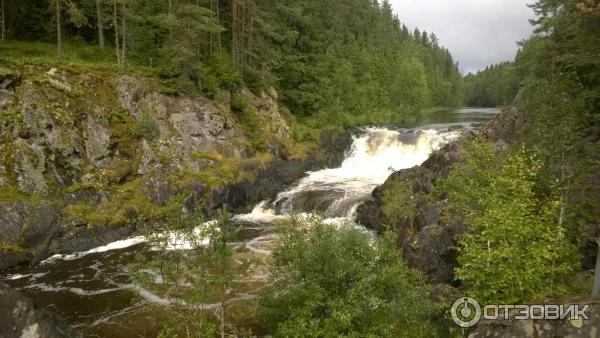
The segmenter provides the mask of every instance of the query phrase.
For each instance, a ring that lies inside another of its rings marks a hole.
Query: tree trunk
[[[127,10],[126,3],[127,2],[123,1],[122,6],[122,53],[121,62],[124,67],[126,64],[127,42],[126,20],[127,14]]]
[[[1,7],[2,15],[1,20],[2,18],[1,35],[0,41],[3,42],[5,41],[5,37],[6,27],[5,21],[6,17],[5,12],[5,5],[4,0],[2,0],[1,3]]]
[[[169,0],[168,3],[168,15],[169,19],[172,19],[173,11],[172,0]],[[173,38],[173,34],[172,30],[169,24],[169,41],[172,42]]]
[[[216,13],[217,25],[220,25],[220,4],[219,6],[220,0],[216,0]],[[217,35],[217,50],[220,55],[221,52],[221,46],[222,48],[221,41],[221,33],[220,31]]]
[[[213,35],[212,29],[209,33],[209,53],[211,57],[213,54]],[[213,13],[214,15],[214,0],[210,0],[210,9]]]
[[[62,32],[62,25],[61,10],[60,1],[63,1],[61,0],[55,0],[56,19],[57,29],[57,46],[58,56],[61,57],[63,56],[63,51]]]
[[[117,64],[120,65],[121,63],[120,53],[119,40],[118,18],[118,13],[116,0],[114,3],[113,1],[113,22],[115,37],[115,47],[117,60]]]
[[[99,44],[100,48],[104,48],[105,46],[104,30],[103,13],[103,0],[96,0],[97,21],[98,35]]]
[[[600,240],[597,240],[598,248],[597,258],[596,263],[594,275],[594,280],[592,294],[592,298],[596,298],[600,297]]]
[[[225,338],[225,297],[224,293],[225,293],[224,287],[222,287],[221,290],[221,297],[220,302],[221,300],[220,313],[220,336],[221,338]]]
[[[238,16],[237,12],[238,8],[237,0],[232,0],[232,9],[231,13],[232,17],[232,55],[235,66],[239,68],[239,45],[238,41],[239,37],[238,26]]]

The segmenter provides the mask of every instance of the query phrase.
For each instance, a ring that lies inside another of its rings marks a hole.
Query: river
[[[492,108],[464,108],[423,114],[416,121],[401,128],[365,127],[355,137],[340,167],[309,172],[294,184],[278,194],[272,201],[264,201],[257,205],[251,213],[232,217],[234,223],[245,228],[250,235],[238,244],[248,252],[262,258],[268,257],[273,241],[272,231],[278,220],[285,218],[291,213],[318,214],[330,223],[359,225],[354,223],[354,213],[359,204],[369,198],[372,190],[384,182],[393,171],[412,167],[425,161],[431,152],[458,137],[461,130],[471,128],[495,116],[500,110]],[[155,336],[161,327],[161,319],[146,310],[149,304],[165,306],[166,300],[134,284],[129,277],[128,266],[140,252],[149,252],[144,237],[140,236],[109,244],[83,253],[53,257],[35,267],[21,267],[2,272],[0,279],[33,299],[38,306],[59,314],[70,324],[79,330],[87,337],[138,337]],[[254,273],[266,278],[264,271]]]

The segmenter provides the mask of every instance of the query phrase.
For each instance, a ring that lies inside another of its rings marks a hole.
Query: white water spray
[[[272,205],[278,212],[265,208],[265,202],[259,204],[251,214],[237,216],[242,219],[248,217],[255,221],[262,215],[267,217],[262,221],[269,221],[282,214],[289,214],[293,211],[306,212],[320,211],[325,216],[330,218],[351,220],[358,205],[368,198],[373,189],[377,186],[383,184],[393,171],[409,168],[423,163],[433,151],[438,149],[445,144],[457,138],[459,133],[436,129],[414,130],[403,130],[399,131],[382,128],[366,128],[363,134],[355,138],[346,158],[340,167],[310,172],[293,187],[279,194]]]

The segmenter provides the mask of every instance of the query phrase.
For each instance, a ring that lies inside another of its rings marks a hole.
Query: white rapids
[[[251,222],[269,223],[283,218],[295,211],[301,215],[316,212],[325,217],[326,221],[334,223],[353,221],[354,214],[358,206],[367,199],[374,188],[384,183],[392,172],[422,164],[433,151],[458,137],[459,132],[440,129],[424,129],[392,130],[384,128],[369,127],[364,129],[364,133],[355,137],[350,150],[340,167],[310,172],[289,189],[280,193],[271,204],[265,201],[257,205],[251,213],[243,215],[237,215],[234,219]]]
[[[343,224],[357,226],[354,222],[354,215],[358,206],[367,199],[374,188],[384,183],[392,172],[402,169],[410,168],[424,162],[434,150],[459,137],[459,132],[440,129],[412,129],[394,130],[377,127],[367,127],[361,135],[353,137],[353,143],[340,167],[309,172],[292,187],[279,193],[272,203],[264,201],[255,206],[251,213],[235,215],[231,220],[241,223],[270,224],[286,219],[294,212],[301,218],[317,214],[324,218],[324,222],[339,225]],[[59,260],[72,260],[81,258],[90,254],[125,248],[147,242],[147,238],[140,236],[118,241],[86,251],[65,255],[55,255],[41,263],[47,263]],[[169,233],[169,250],[191,250],[195,245],[188,242],[183,234]],[[198,226],[195,233],[201,232],[206,226],[216,221],[210,221]],[[257,252],[263,249],[255,248]],[[203,245],[209,244],[203,241]]]

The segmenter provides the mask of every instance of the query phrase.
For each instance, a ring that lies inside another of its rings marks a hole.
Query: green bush
[[[383,205],[382,210],[389,225],[393,225],[403,221],[408,223],[410,232],[414,233],[413,220],[416,215],[416,202],[409,184],[406,181],[392,180],[388,186],[387,184],[383,193]]]
[[[445,211],[447,217],[462,220],[469,226],[469,230],[460,240],[458,261],[460,265],[456,270],[456,276],[464,284],[469,294],[484,303],[510,304],[561,295],[567,292],[572,273],[578,269],[579,255],[575,246],[568,240],[567,231],[560,219],[561,200],[559,196],[540,196],[536,194],[535,185],[541,170],[541,162],[521,149],[511,153],[505,158],[498,159],[493,144],[485,141],[478,141],[469,146],[463,154],[463,161],[453,169],[448,178],[442,185],[448,197],[448,204]]]
[[[427,288],[420,274],[406,266],[396,245],[396,236],[391,233],[374,240],[366,233],[351,227],[337,228],[333,225],[328,225],[317,219],[302,220],[293,219],[280,227],[280,244],[274,251],[274,265],[271,272],[271,283],[261,297],[259,319],[276,337],[422,337],[435,335],[435,330],[428,322],[428,318],[434,313],[434,308],[427,296]]]
[[[158,127],[157,123],[150,114],[146,112],[142,112],[136,122],[132,130],[132,134],[137,137],[141,138],[145,138],[150,140],[153,139],[158,131]]]

